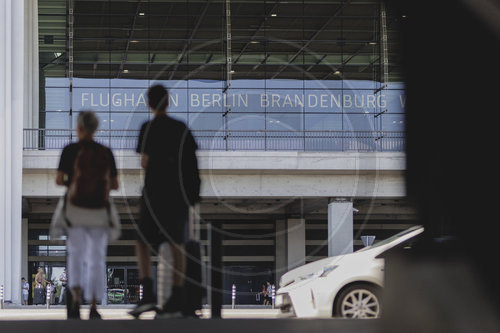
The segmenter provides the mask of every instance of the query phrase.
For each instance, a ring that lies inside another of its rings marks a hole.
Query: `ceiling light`
[[[342,73],[338,70],[337,69],[336,71],[332,73],[335,75],[339,75]]]
[[[230,71],[231,75],[232,74],[236,72],[233,70]]]
[[[278,14],[274,13],[270,15],[273,17],[276,17],[277,15]]]
[[[368,43],[370,45],[376,45],[377,43],[373,41]]]
[[[407,16],[406,15],[402,15],[402,18],[406,18]]]
[[[141,16],[145,16],[145,13],[143,12],[139,12],[139,14],[137,15]]]
[[[140,41],[136,40],[132,40],[129,42],[133,43],[137,43]]]
[[[260,43],[257,41],[254,40],[250,41],[250,43],[255,44]]]
[[[126,69],[125,70],[124,68],[123,73],[128,73],[130,71]]]

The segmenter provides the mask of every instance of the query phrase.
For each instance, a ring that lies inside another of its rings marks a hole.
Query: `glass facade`
[[[391,28],[399,18],[391,16],[381,1],[230,1],[230,7],[226,9],[226,1],[135,1],[39,0],[40,93],[40,128],[45,129],[37,141],[46,148],[58,148],[69,141],[79,110],[97,111],[100,121],[98,139],[116,148],[134,148],[137,131],[142,123],[152,117],[147,105],[146,91],[151,85],[161,83],[170,90],[170,115],[188,124],[202,149],[309,150],[404,150],[404,85],[401,81],[395,42],[397,35]]]
[[[209,150],[404,151],[405,87],[401,78],[394,23],[405,18],[395,16],[378,0],[286,0],[231,0],[227,9],[225,0],[179,0],[171,1],[149,0],[39,0],[39,39],[40,89],[39,129],[25,129],[25,149],[56,149],[75,139],[76,118],[81,110],[94,110],[99,116],[100,126],[95,138],[115,149],[134,149],[141,124],[152,116],[147,106],[146,91],[151,86],[160,82],[170,90],[170,116],[186,123],[192,129],[200,148]],[[241,281],[249,303],[255,302],[253,292],[263,280],[273,279],[272,272],[276,264],[275,215],[259,220],[225,221],[224,251],[225,283],[227,291],[243,270],[255,278]],[[108,247],[107,269],[108,303],[133,303],[137,301],[138,285],[135,262],[133,221],[122,221],[122,237]],[[29,280],[38,267],[44,267],[48,278],[57,279],[65,265],[65,240],[51,240],[48,235],[49,219],[42,220],[30,215],[28,242]],[[327,256],[326,218],[316,217],[306,224],[306,258],[308,262]],[[376,220],[370,234],[384,237],[385,225],[393,222]],[[202,243],[208,245],[206,230],[202,230]],[[355,247],[361,247],[360,239],[355,238]],[[368,228],[363,222],[354,228]]]

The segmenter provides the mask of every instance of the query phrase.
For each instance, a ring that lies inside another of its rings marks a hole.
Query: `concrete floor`
[[[17,320],[21,321],[30,320],[66,320],[66,310],[64,306],[53,306],[49,309],[41,305],[37,306],[10,306],[0,311],[0,321],[13,321]],[[262,308],[255,308],[234,309],[222,309],[222,317],[228,319],[261,319],[282,318],[280,311],[276,309]],[[129,306],[104,306],[97,309],[105,320],[132,320],[134,318],[126,313],[133,307]],[[88,306],[84,306],[81,311],[81,319],[88,319],[89,310]],[[155,312],[149,312],[144,314],[139,318],[148,320],[154,318]],[[203,309],[201,313],[201,318],[205,319],[210,317],[210,309]]]
[[[127,314],[129,307],[113,308],[107,307],[99,309],[105,320],[65,320],[66,314],[64,307],[55,307],[51,309],[47,309],[41,306],[28,306],[0,310],[0,332],[5,333],[35,332],[40,333],[70,332],[75,333],[108,333],[112,332],[123,333],[136,333],[140,332],[157,333],[163,333],[167,330],[171,332],[192,332],[215,333],[227,332],[252,333],[263,331],[268,332],[283,332],[292,333],[315,332],[378,333],[379,320],[355,320],[333,319],[314,320],[290,319],[280,318],[279,310],[262,308],[230,309],[222,309],[223,319],[206,320],[187,319],[149,320],[154,318],[154,312],[145,313],[141,316],[141,320],[135,320]],[[81,312],[82,319],[88,319],[88,307],[84,307]],[[203,309],[201,318],[209,318],[209,309]]]

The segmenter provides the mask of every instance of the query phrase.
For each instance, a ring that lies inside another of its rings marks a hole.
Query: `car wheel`
[[[334,305],[334,316],[346,318],[379,318],[381,311],[379,288],[369,284],[361,283],[359,284],[351,285],[342,291],[339,295]]]

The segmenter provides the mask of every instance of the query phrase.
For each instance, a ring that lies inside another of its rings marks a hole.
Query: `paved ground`
[[[64,306],[52,306],[49,310],[44,306],[39,305],[37,306],[6,306],[6,308],[0,311],[0,320],[66,320],[66,310]],[[282,317],[279,310],[275,309],[258,307],[247,307],[238,309],[222,309],[222,317],[228,319],[263,319],[278,318]],[[127,313],[133,306],[103,306],[98,309],[104,319],[111,320],[120,320],[135,319]],[[84,306],[81,312],[82,319],[87,319],[89,311],[88,306]],[[141,315],[141,319],[153,319],[155,312],[149,312]],[[202,312],[202,318],[210,318],[210,310],[205,308]]]
[[[140,320],[134,320],[127,313],[133,306],[103,306],[99,309],[104,319],[100,321],[90,320],[66,320],[66,311],[64,306],[57,306],[47,309],[43,306],[11,306],[0,311],[0,333],[49,333],[60,332],[83,333],[107,333],[111,332],[130,333],[146,332],[153,333],[163,333],[167,330],[173,332],[192,332],[217,333],[226,332],[253,333],[261,331],[274,331],[292,333],[317,333],[332,332],[355,333],[379,333],[377,321],[334,319],[315,320],[288,318],[282,318],[278,309],[251,306],[237,309],[223,308],[222,313],[223,319],[209,320],[210,312],[209,308],[202,310],[202,317],[208,320],[183,319],[153,320],[154,313],[150,312],[142,315]],[[81,312],[82,319],[88,319],[88,306],[84,306]]]

